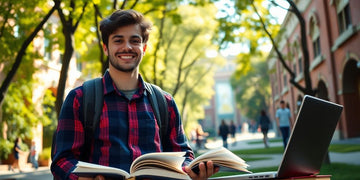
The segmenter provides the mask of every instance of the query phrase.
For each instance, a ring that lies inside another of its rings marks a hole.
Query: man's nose
[[[128,41],[126,41],[124,45],[123,50],[128,51],[128,50],[132,50],[132,47],[130,42]]]

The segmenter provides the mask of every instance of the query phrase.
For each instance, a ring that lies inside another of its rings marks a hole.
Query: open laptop
[[[278,171],[270,172],[265,172],[228,176],[224,177],[212,178],[211,179],[233,180],[250,179],[260,179],[283,178],[306,176],[315,175],[319,173],[321,166],[326,155],[339,119],[343,108],[343,106],[311,96],[305,95],[296,120],[293,130],[291,134],[280,165]]]

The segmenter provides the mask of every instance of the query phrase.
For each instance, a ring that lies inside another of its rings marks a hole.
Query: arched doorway
[[[358,66],[359,62],[355,60],[351,59],[346,64],[344,68],[343,75],[342,84],[343,88],[344,110],[345,115],[346,119],[346,128],[347,132],[345,133],[345,137],[347,138],[360,136],[360,100],[360,66]]]
[[[317,91],[317,96],[322,99],[327,100],[329,100],[328,92],[327,87],[324,81],[322,80],[320,80],[317,87],[318,93]]]

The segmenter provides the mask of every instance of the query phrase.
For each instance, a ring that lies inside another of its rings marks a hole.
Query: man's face
[[[285,107],[285,103],[280,103],[280,106],[283,110]]]
[[[129,25],[127,26],[121,27],[114,31],[109,37],[108,46],[103,45],[104,53],[109,57],[110,65],[116,69],[123,72],[132,72],[135,70],[137,70],[140,63],[144,54],[146,48],[146,44],[142,42],[143,40],[141,34],[141,30],[139,25]]]

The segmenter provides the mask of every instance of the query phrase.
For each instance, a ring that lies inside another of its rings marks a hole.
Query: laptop
[[[278,171],[270,172],[262,172],[221,177],[211,178],[212,179],[232,180],[251,179],[261,179],[284,178],[306,176],[312,176],[318,174],[324,159],[327,154],[330,143],[340,117],[343,107],[343,106],[311,96],[305,94],[297,117],[281,162]]]

